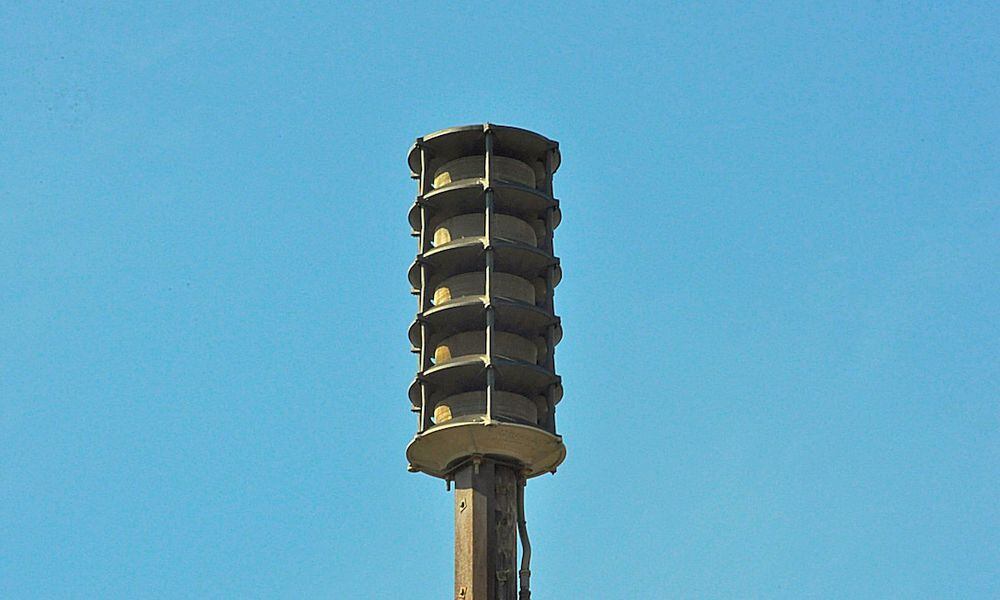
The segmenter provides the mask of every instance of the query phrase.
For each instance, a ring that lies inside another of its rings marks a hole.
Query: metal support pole
[[[496,463],[490,460],[475,457],[455,473],[455,600],[517,600],[517,521],[518,517],[517,500],[519,477],[515,467]]]

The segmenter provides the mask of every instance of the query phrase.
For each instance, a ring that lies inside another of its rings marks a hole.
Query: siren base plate
[[[481,420],[467,422],[447,423],[433,427],[416,436],[407,447],[406,455],[412,469],[437,477],[445,478],[455,466],[465,458],[476,455],[507,459],[523,465],[528,478],[535,477],[555,470],[566,456],[566,450],[561,437],[532,426],[495,421],[488,424]]]

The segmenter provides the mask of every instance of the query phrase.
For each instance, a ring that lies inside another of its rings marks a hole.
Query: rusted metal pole
[[[455,600],[517,600],[517,509],[518,475],[515,468],[484,459],[475,459],[455,472]]]

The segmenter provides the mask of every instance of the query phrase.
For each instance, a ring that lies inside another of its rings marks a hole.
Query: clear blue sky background
[[[415,428],[405,392],[416,365],[404,334],[416,308],[404,276],[415,250],[405,217],[415,191],[403,159],[414,137],[446,126],[487,121],[533,128],[561,142],[565,161],[555,183],[566,216],[556,238],[566,275],[556,297],[567,335],[557,355],[567,391],[560,418],[570,455],[556,476],[533,480],[527,491],[537,598],[555,600],[641,598],[995,598],[1000,596],[1000,412],[998,408],[999,11],[988,3],[798,5],[519,4],[292,5],[288,3],[185,5],[122,3],[116,8],[33,2],[0,7],[0,598],[448,598],[452,583],[452,500],[438,480],[405,472],[404,448]]]

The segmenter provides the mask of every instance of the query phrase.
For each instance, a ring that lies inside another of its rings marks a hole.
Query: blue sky
[[[446,598],[452,591],[452,500],[438,480],[405,472],[404,448],[415,428],[405,392],[416,365],[404,334],[416,308],[404,275],[415,250],[405,217],[415,191],[403,159],[414,137],[446,126],[489,121],[534,129],[561,142],[564,161],[555,183],[565,214],[555,242],[566,273],[555,300],[567,334],[556,355],[566,391],[559,420],[570,454],[556,476],[533,480],[527,489],[536,597],[554,599],[683,598],[988,598],[1000,596],[1000,448],[998,392],[998,10],[988,3],[776,3],[644,4],[544,3],[352,5],[253,3],[88,5],[69,2],[6,5],[0,17],[0,597],[14,598]]]

